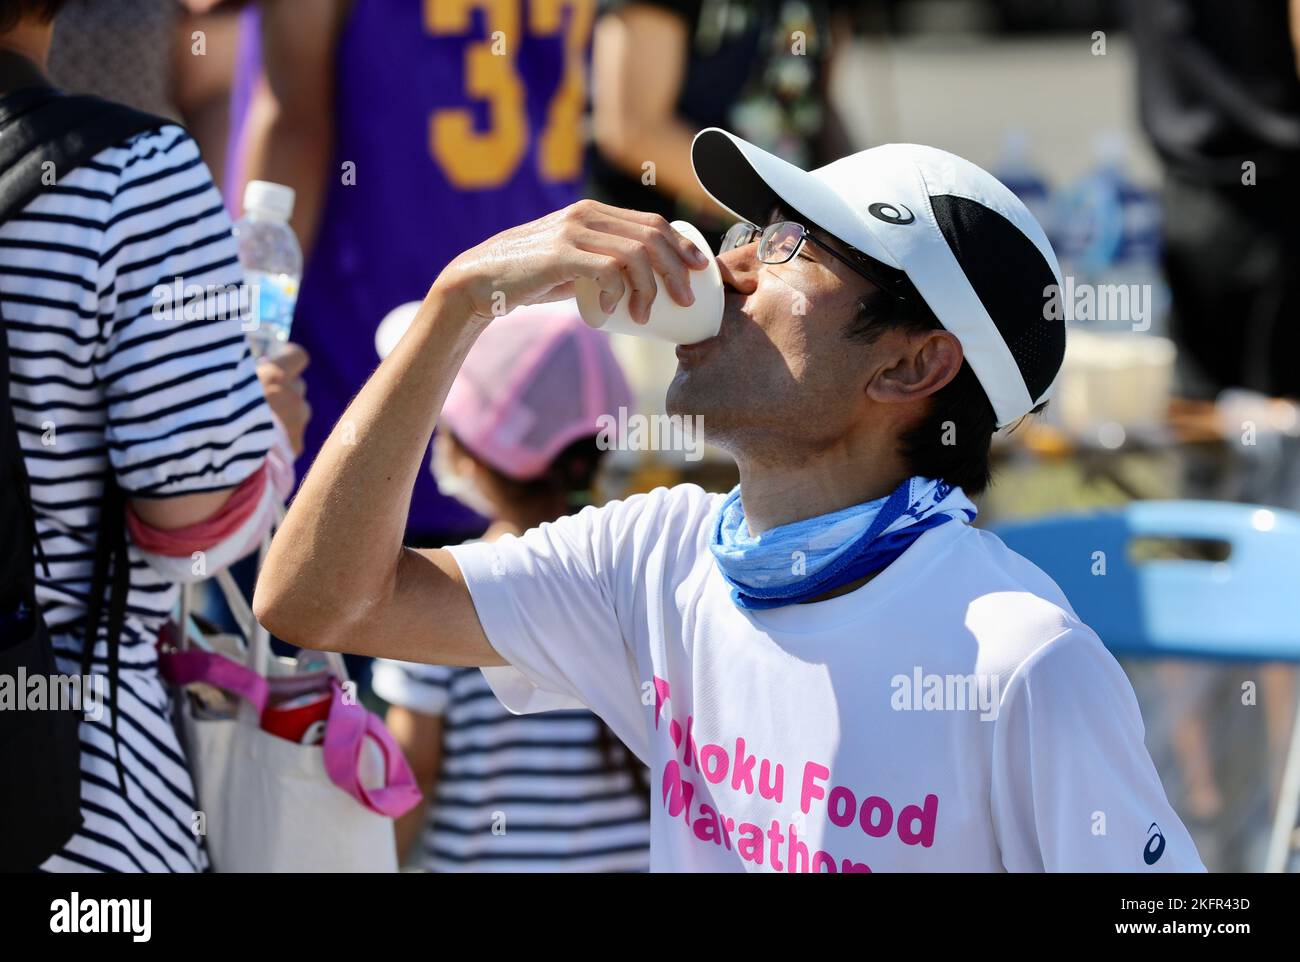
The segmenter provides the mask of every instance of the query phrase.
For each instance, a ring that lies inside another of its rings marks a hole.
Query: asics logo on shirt
[[[1153,822],[1148,830],[1149,836],[1144,851],[1144,860],[1147,865],[1154,865],[1161,857],[1165,848],[1165,839],[1157,824]]]

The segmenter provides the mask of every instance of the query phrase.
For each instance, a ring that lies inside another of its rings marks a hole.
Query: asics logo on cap
[[[880,220],[891,224],[906,225],[914,222],[915,217],[911,210],[904,205],[897,205],[881,202],[871,203],[867,210],[870,214]],[[906,211],[906,217],[899,211]]]

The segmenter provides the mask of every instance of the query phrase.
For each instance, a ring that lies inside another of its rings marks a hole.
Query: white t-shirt
[[[525,712],[581,703],[598,713],[652,771],[651,866],[657,871],[1204,871],[1192,842],[1167,799],[1147,751],[1139,709],[1126,675],[1048,577],[989,533],[955,521],[929,530],[878,576],[851,593],[825,601],[761,611],[737,608],[708,548],[711,523],[721,496],[681,484],[544,524],[518,538],[452,547],[487,637],[512,668],[485,670],[498,696],[512,711]]]

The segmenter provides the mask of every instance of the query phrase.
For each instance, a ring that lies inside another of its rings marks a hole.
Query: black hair
[[[5,33],[13,29],[23,20],[34,17],[44,23],[52,22],[66,4],[66,0],[0,0],[0,33]]]

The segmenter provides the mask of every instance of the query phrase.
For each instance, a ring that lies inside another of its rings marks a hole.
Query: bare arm
[[[820,145],[823,162],[829,162],[853,152],[853,143],[833,96],[833,81],[836,71],[845,60],[843,53],[853,41],[852,19],[848,10],[836,10],[831,23],[831,45],[822,79],[820,92],[825,112]]]
[[[1296,63],[1297,75],[1300,76],[1300,0],[1289,0],[1289,23],[1291,40]]]
[[[161,530],[174,530],[202,523],[216,515],[224,506],[235,489],[233,487],[210,492],[205,492],[168,498],[133,498],[130,503],[136,515],[149,526]]]
[[[205,2],[183,2],[173,24],[172,45],[171,96],[187,128],[198,144],[215,183],[223,184],[225,175],[224,164],[230,120],[230,95],[238,38],[238,12],[229,8],[213,12],[214,0]],[[206,40],[202,56],[195,53],[195,33],[201,33]]]
[[[685,78],[691,28],[680,15],[652,6],[635,4],[600,18],[594,31],[592,79],[593,138],[604,157],[637,179],[644,175],[643,163],[653,162],[657,189],[703,210],[720,210],[695,179],[690,161],[690,145],[697,130],[677,116],[676,107]]]
[[[425,800],[397,819],[395,827],[398,858],[403,864],[408,860],[412,845],[418,841],[428,813],[428,804],[435,792],[441,764],[443,716],[426,714],[393,704],[387,711],[385,722],[411,766],[413,773]]]
[[[497,235],[453,260],[432,286],[407,333],[351,403],[319,453],[272,544],[253,599],[256,616],[269,630],[295,645],[446,665],[485,666],[505,664],[486,638],[457,565],[448,551],[404,549],[402,539],[412,491],[445,396],[473,341],[499,309],[571,297],[577,277],[591,278],[600,286],[602,306],[611,309],[631,286],[631,315],[643,323],[656,292],[655,271],[663,275],[671,297],[682,305],[692,302],[686,265],[701,270],[708,261],[661,217],[582,200],[565,209]]]
[[[333,145],[333,62],[338,33],[348,5],[342,0],[269,0],[262,5],[262,73],[256,83],[246,119],[243,172],[246,180],[267,180],[293,187],[297,193],[291,223],[306,257],[310,253],[323,207],[329,178],[337,173],[330,169]]]
[[[415,552],[401,545],[411,494],[437,416],[453,378],[486,319],[477,317],[461,299],[436,285],[430,291],[409,331],[349,406],[320,451],[275,538],[258,581],[253,607],[260,622],[275,634],[298,646],[363,652],[406,660],[466,665],[503,665],[486,640],[454,561],[446,551]],[[447,640],[434,658],[420,650],[431,625],[436,625],[438,638]]]

